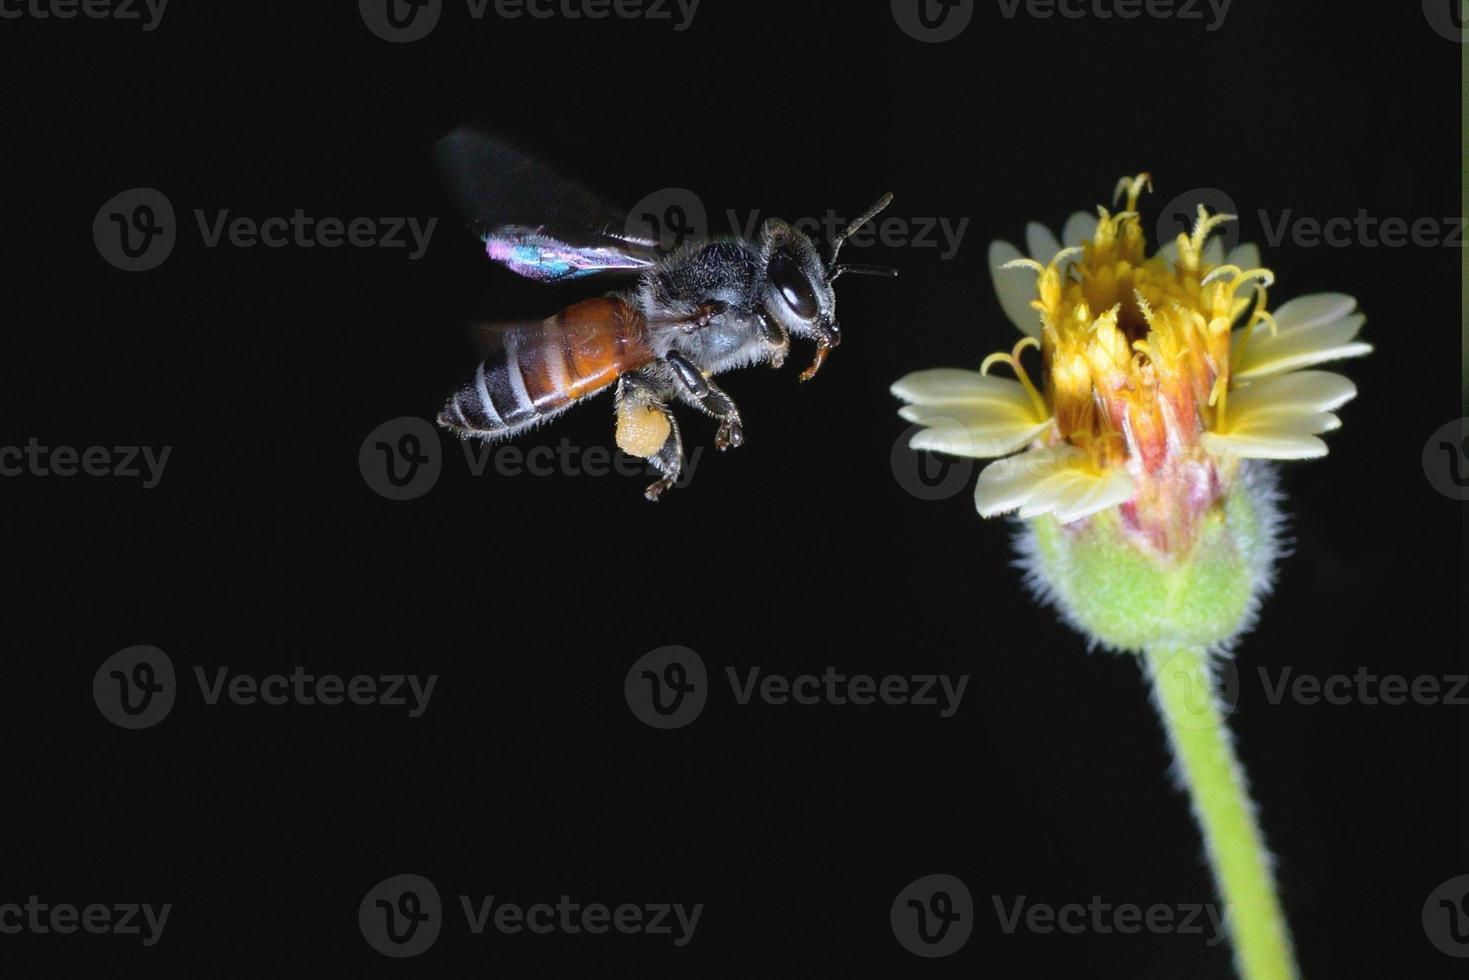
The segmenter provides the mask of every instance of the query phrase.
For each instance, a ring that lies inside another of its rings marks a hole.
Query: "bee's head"
[[[816,340],[818,345],[816,359],[801,377],[807,381],[816,373],[829,351],[840,343],[840,330],[836,319],[834,282],[843,273],[895,276],[897,270],[878,266],[837,264],[836,259],[843,242],[888,205],[893,197],[889,192],[833,239],[824,258],[808,236],[783,221],[773,218],[764,224],[760,237],[761,257],[764,264],[763,312],[791,335]]]

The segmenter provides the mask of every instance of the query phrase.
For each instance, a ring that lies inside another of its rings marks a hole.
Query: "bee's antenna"
[[[836,259],[844,241],[872,219],[889,205],[893,198],[893,193],[887,192],[865,212],[835,236],[830,245],[830,251],[828,259],[829,279],[835,279],[837,272]],[[856,272],[858,267],[850,266],[847,271]]]
[[[892,267],[864,264],[842,264],[833,266],[827,282],[833,282],[844,273],[886,277],[894,277],[898,276],[898,270]]]

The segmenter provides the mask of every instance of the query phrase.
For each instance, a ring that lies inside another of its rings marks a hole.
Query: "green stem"
[[[1154,689],[1156,702],[1204,839],[1216,886],[1223,901],[1238,972],[1244,980],[1294,980],[1300,976],[1293,955],[1289,932],[1276,891],[1269,856],[1256,820],[1243,769],[1238,762],[1220,704],[1214,673],[1203,648],[1148,647],[1145,654],[1146,668]]]

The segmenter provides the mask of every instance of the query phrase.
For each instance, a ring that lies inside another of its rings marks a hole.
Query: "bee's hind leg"
[[[678,423],[671,410],[664,402],[654,381],[639,374],[628,374],[619,379],[615,399],[618,420],[617,439],[619,447],[629,454],[646,458],[661,475],[660,479],[647,487],[644,494],[647,500],[656,502],[664,491],[677,483],[682,471],[684,459]]]
[[[731,398],[681,353],[673,352],[666,357],[679,383],[678,393],[684,401],[719,420],[720,426],[715,438],[715,447],[721,450],[742,445],[744,440],[741,416],[737,407]]]

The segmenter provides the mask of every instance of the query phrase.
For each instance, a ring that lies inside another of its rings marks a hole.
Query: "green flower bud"
[[[1273,473],[1266,465],[1243,465],[1217,503],[1204,516],[1186,551],[1174,554],[1160,552],[1132,526],[1120,507],[1064,525],[1048,514],[1025,522],[1016,543],[1029,584],[1039,599],[1054,606],[1072,626],[1094,643],[1113,650],[1137,652],[1159,645],[1205,647],[1221,652],[1252,625],[1260,602],[1269,589],[1279,548],[1281,518]]]

